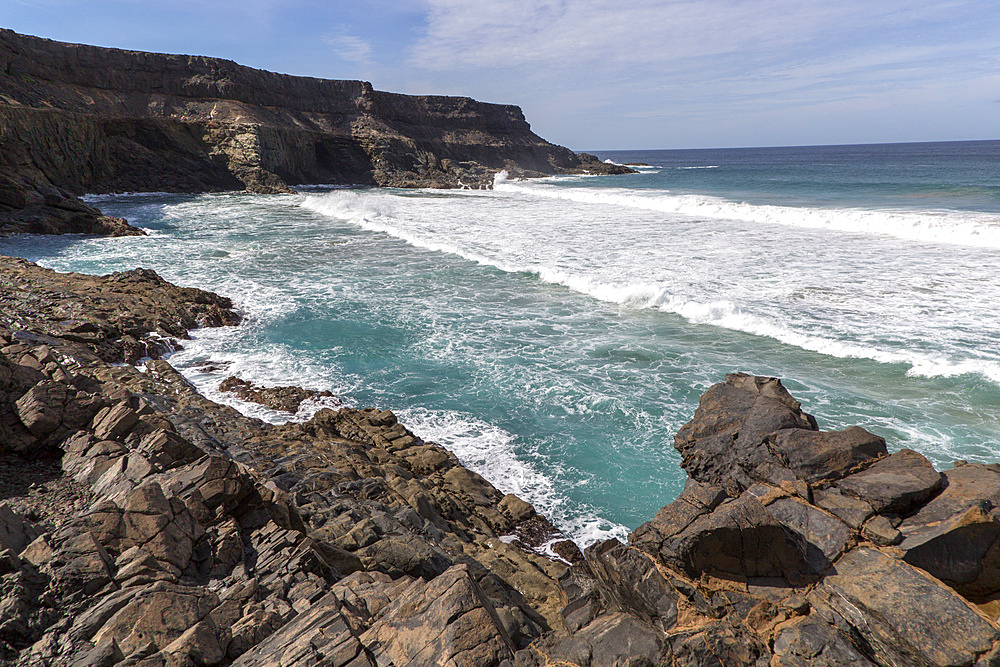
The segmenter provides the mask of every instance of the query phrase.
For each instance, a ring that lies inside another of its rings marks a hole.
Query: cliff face
[[[376,91],[366,82],[325,80],[272,73],[213,58],[145,53],[55,42],[0,30],[0,231],[80,231],[117,224],[74,198],[86,192],[147,191],[191,192],[242,189],[263,193],[287,192],[290,185],[313,183],[352,184],[404,187],[481,187],[501,168],[525,176],[575,172],[606,173],[628,171],[544,141],[532,132],[519,107],[482,103],[466,98],[401,95]]]

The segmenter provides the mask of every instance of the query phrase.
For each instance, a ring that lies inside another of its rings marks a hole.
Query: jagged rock
[[[123,402],[111,407],[105,408],[94,417],[93,427],[94,435],[101,440],[119,440],[129,432],[138,421],[138,416],[128,404]]]
[[[768,505],[767,512],[778,521],[806,540],[805,553],[812,572],[818,574],[826,570],[840,555],[846,548],[851,537],[851,531],[845,523],[816,507],[800,500],[792,498],[782,498]]]
[[[841,478],[858,468],[869,464],[887,453],[885,440],[859,427],[854,426],[842,431],[824,432],[799,429],[786,429],[776,432],[768,441],[771,451],[778,455],[786,466],[800,477],[811,482]]]
[[[942,488],[943,478],[926,458],[918,453],[908,449],[903,449],[879,461],[864,471],[850,475],[836,482],[836,486],[840,491],[854,496],[867,502],[879,513],[888,512],[903,515],[913,508],[926,502]]]
[[[289,667],[302,667],[321,664],[341,667],[370,667],[375,664],[367,655],[353,628],[342,612],[342,604],[334,594],[328,594],[304,613],[299,615],[290,623],[282,628],[280,635],[273,635],[250,650],[242,653],[233,663],[233,667],[261,667],[278,664]],[[239,631],[244,632],[242,626]]]
[[[961,464],[943,474],[946,488],[939,495],[899,525],[905,561],[927,571],[950,585],[968,598],[987,598],[1000,590],[1000,510],[1000,471],[994,467],[975,464]]]
[[[782,429],[799,429],[816,430],[815,420],[801,410],[799,403],[792,398],[776,378],[757,378],[743,374],[726,375],[726,382],[714,385],[702,396],[693,419],[682,427],[675,437],[675,448],[682,454],[682,467],[699,483],[723,487],[734,497],[757,481],[776,483],[791,481],[796,478],[764,444],[766,436]]]
[[[861,529],[861,536],[878,546],[888,546],[896,544],[902,539],[902,535],[885,516],[879,515],[873,517],[864,524]]]
[[[456,565],[428,583],[416,581],[385,609],[381,617],[360,636],[361,641],[371,652],[376,663],[401,665],[434,662],[459,666],[498,665],[504,660],[512,657],[516,648],[505,631],[491,603],[470,575],[466,566]]]
[[[817,489],[812,492],[815,504],[842,520],[849,526],[856,530],[874,513],[872,506],[863,500],[842,494],[834,488]]]
[[[679,641],[675,641],[673,647],[673,663],[679,667],[764,667],[769,664],[767,647],[744,627],[721,622],[713,622],[706,625],[705,629]]]
[[[128,655],[151,644],[158,650],[165,648],[207,617],[220,602],[214,593],[189,586],[181,586],[165,582],[157,582],[146,587],[130,590],[130,601],[115,612],[91,640],[96,644],[112,638],[116,640],[124,653]]]
[[[813,574],[813,566],[810,562],[809,545],[803,536],[791,530],[769,513],[759,500],[749,494],[743,494],[739,498],[725,502],[709,514],[702,515],[677,534],[666,536],[658,554],[660,560],[696,578],[705,571],[719,576],[756,577],[776,577],[792,582],[802,582]]]
[[[939,582],[907,564],[872,549],[857,547],[838,561],[835,572],[827,576],[809,597],[813,604],[830,608],[842,617],[853,633],[863,638],[884,664],[972,665],[1000,639],[1000,630],[969,603]]]
[[[775,655],[770,664],[774,667],[873,667],[874,663],[855,646],[850,637],[841,632],[835,627],[814,618],[801,619],[782,629],[775,639],[773,649]]]
[[[264,387],[230,376],[219,385],[219,391],[234,393],[238,397],[243,400],[260,404],[275,410],[293,413],[297,412],[302,402],[319,398],[336,398],[332,392],[303,389],[299,387]]]
[[[69,666],[71,667],[112,667],[122,661],[125,657],[114,638],[110,638],[98,644],[92,649],[83,653]]]
[[[44,438],[54,431],[62,421],[64,407],[68,397],[68,390],[65,385],[49,381],[44,381],[34,386],[27,393],[17,400],[16,405],[18,415],[25,427],[37,438]]]
[[[20,554],[27,545],[27,536],[24,529],[24,519],[11,509],[7,503],[2,503],[0,506],[0,550],[9,549],[15,554]]]
[[[644,554],[634,549],[630,549],[615,539],[593,545],[586,550],[587,564],[599,583],[600,592],[613,608],[624,611],[668,632],[676,624],[678,613],[678,593],[657,568],[654,562]]]
[[[27,263],[0,259],[0,421],[7,460],[0,479],[17,516],[0,511],[0,660],[21,666],[77,664],[180,665],[440,664],[536,667],[567,661],[580,665],[629,667],[725,665],[990,665],[1000,658],[1000,629],[992,618],[1000,586],[997,525],[1000,466],[959,465],[941,478],[922,457],[906,451],[884,456],[879,438],[858,428],[823,434],[776,380],[735,374],[711,390],[679,440],[692,476],[680,497],[629,536],[628,546],[612,540],[589,547],[582,561],[575,546],[564,544],[571,566],[532,552],[563,537],[528,504],[464,469],[451,453],[412,434],[387,410],[322,410],[309,421],[272,427],[202,398],[164,361],[147,361],[145,372],[110,363],[140,350],[144,327],[182,337],[178,322],[210,321],[222,302],[201,292],[178,290],[145,269],[102,278],[52,274]],[[41,465],[39,443],[63,459],[36,484],[18,482],[20,466]],[[51,407],[62,416],[43,425]]]

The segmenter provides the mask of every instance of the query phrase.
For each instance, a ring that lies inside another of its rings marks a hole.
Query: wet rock
[[[332,392],[303,389],[299,387],[264,387],[230,376],[219,385],[219,391],[234,393],[238,397],[243,400],[260,404],[272,409],[292,413],[296,413],[303,401],[321,398],[336,398]]]

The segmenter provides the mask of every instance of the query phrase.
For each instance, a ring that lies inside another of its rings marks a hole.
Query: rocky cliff
[[[450,452],[411,433],[387,410],[322,409],[308,422],[268,425],[206,400],[158,356],[182,343],[188,327],[230,325],[239,321],[225,297],[175,286],[142,269],[100,277],[54,273],[22,260],[0,257],[0,665],[181,665],[593,667],[723,667],[1000,665],[1000,465],[959,464],[943,473],[910,449],[889,453],[883,439],[861,428],[825,432],[776,379],[734,374],[709,389],[674,441],[690,478],[682,495],[631,534],[627,544],[611,539],[580,552],[527,504],[464,468]],[[285,387],[271,393],[236,382],[253,400],[285,402],[303,395]]]
[[[630,171],[546,142],[532,132],[519,108],[454,97],[400,95],[377,91],[367,82],[324,80],[270,73],[214,58],[146,53],[61,43],[0,30],[0,231],[138,233],[77,201],[78,194],[130,191],[196,192],[241,189],[264,193],[288,192],[291,185],[316,183],[416,187],[485,187],[500,168],[524,176],[565,173],[623,173]]]

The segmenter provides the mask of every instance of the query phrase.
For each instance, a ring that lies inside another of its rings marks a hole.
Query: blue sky
[[[58,40],[144,50],[225,57],[250,66],[308,76],[369,80],[377,89],[420,94],[447,94],[521,105],[534,130],[545,138],[577,150],[625,148],[681,148],[984,139],[1000,139],[1000,4],[994,0],[833,0],[631,0],[623,3],[592,0],[507,0],[503,2],[432,0],[352,2],[293,0],[0,0],[0,26]]]

